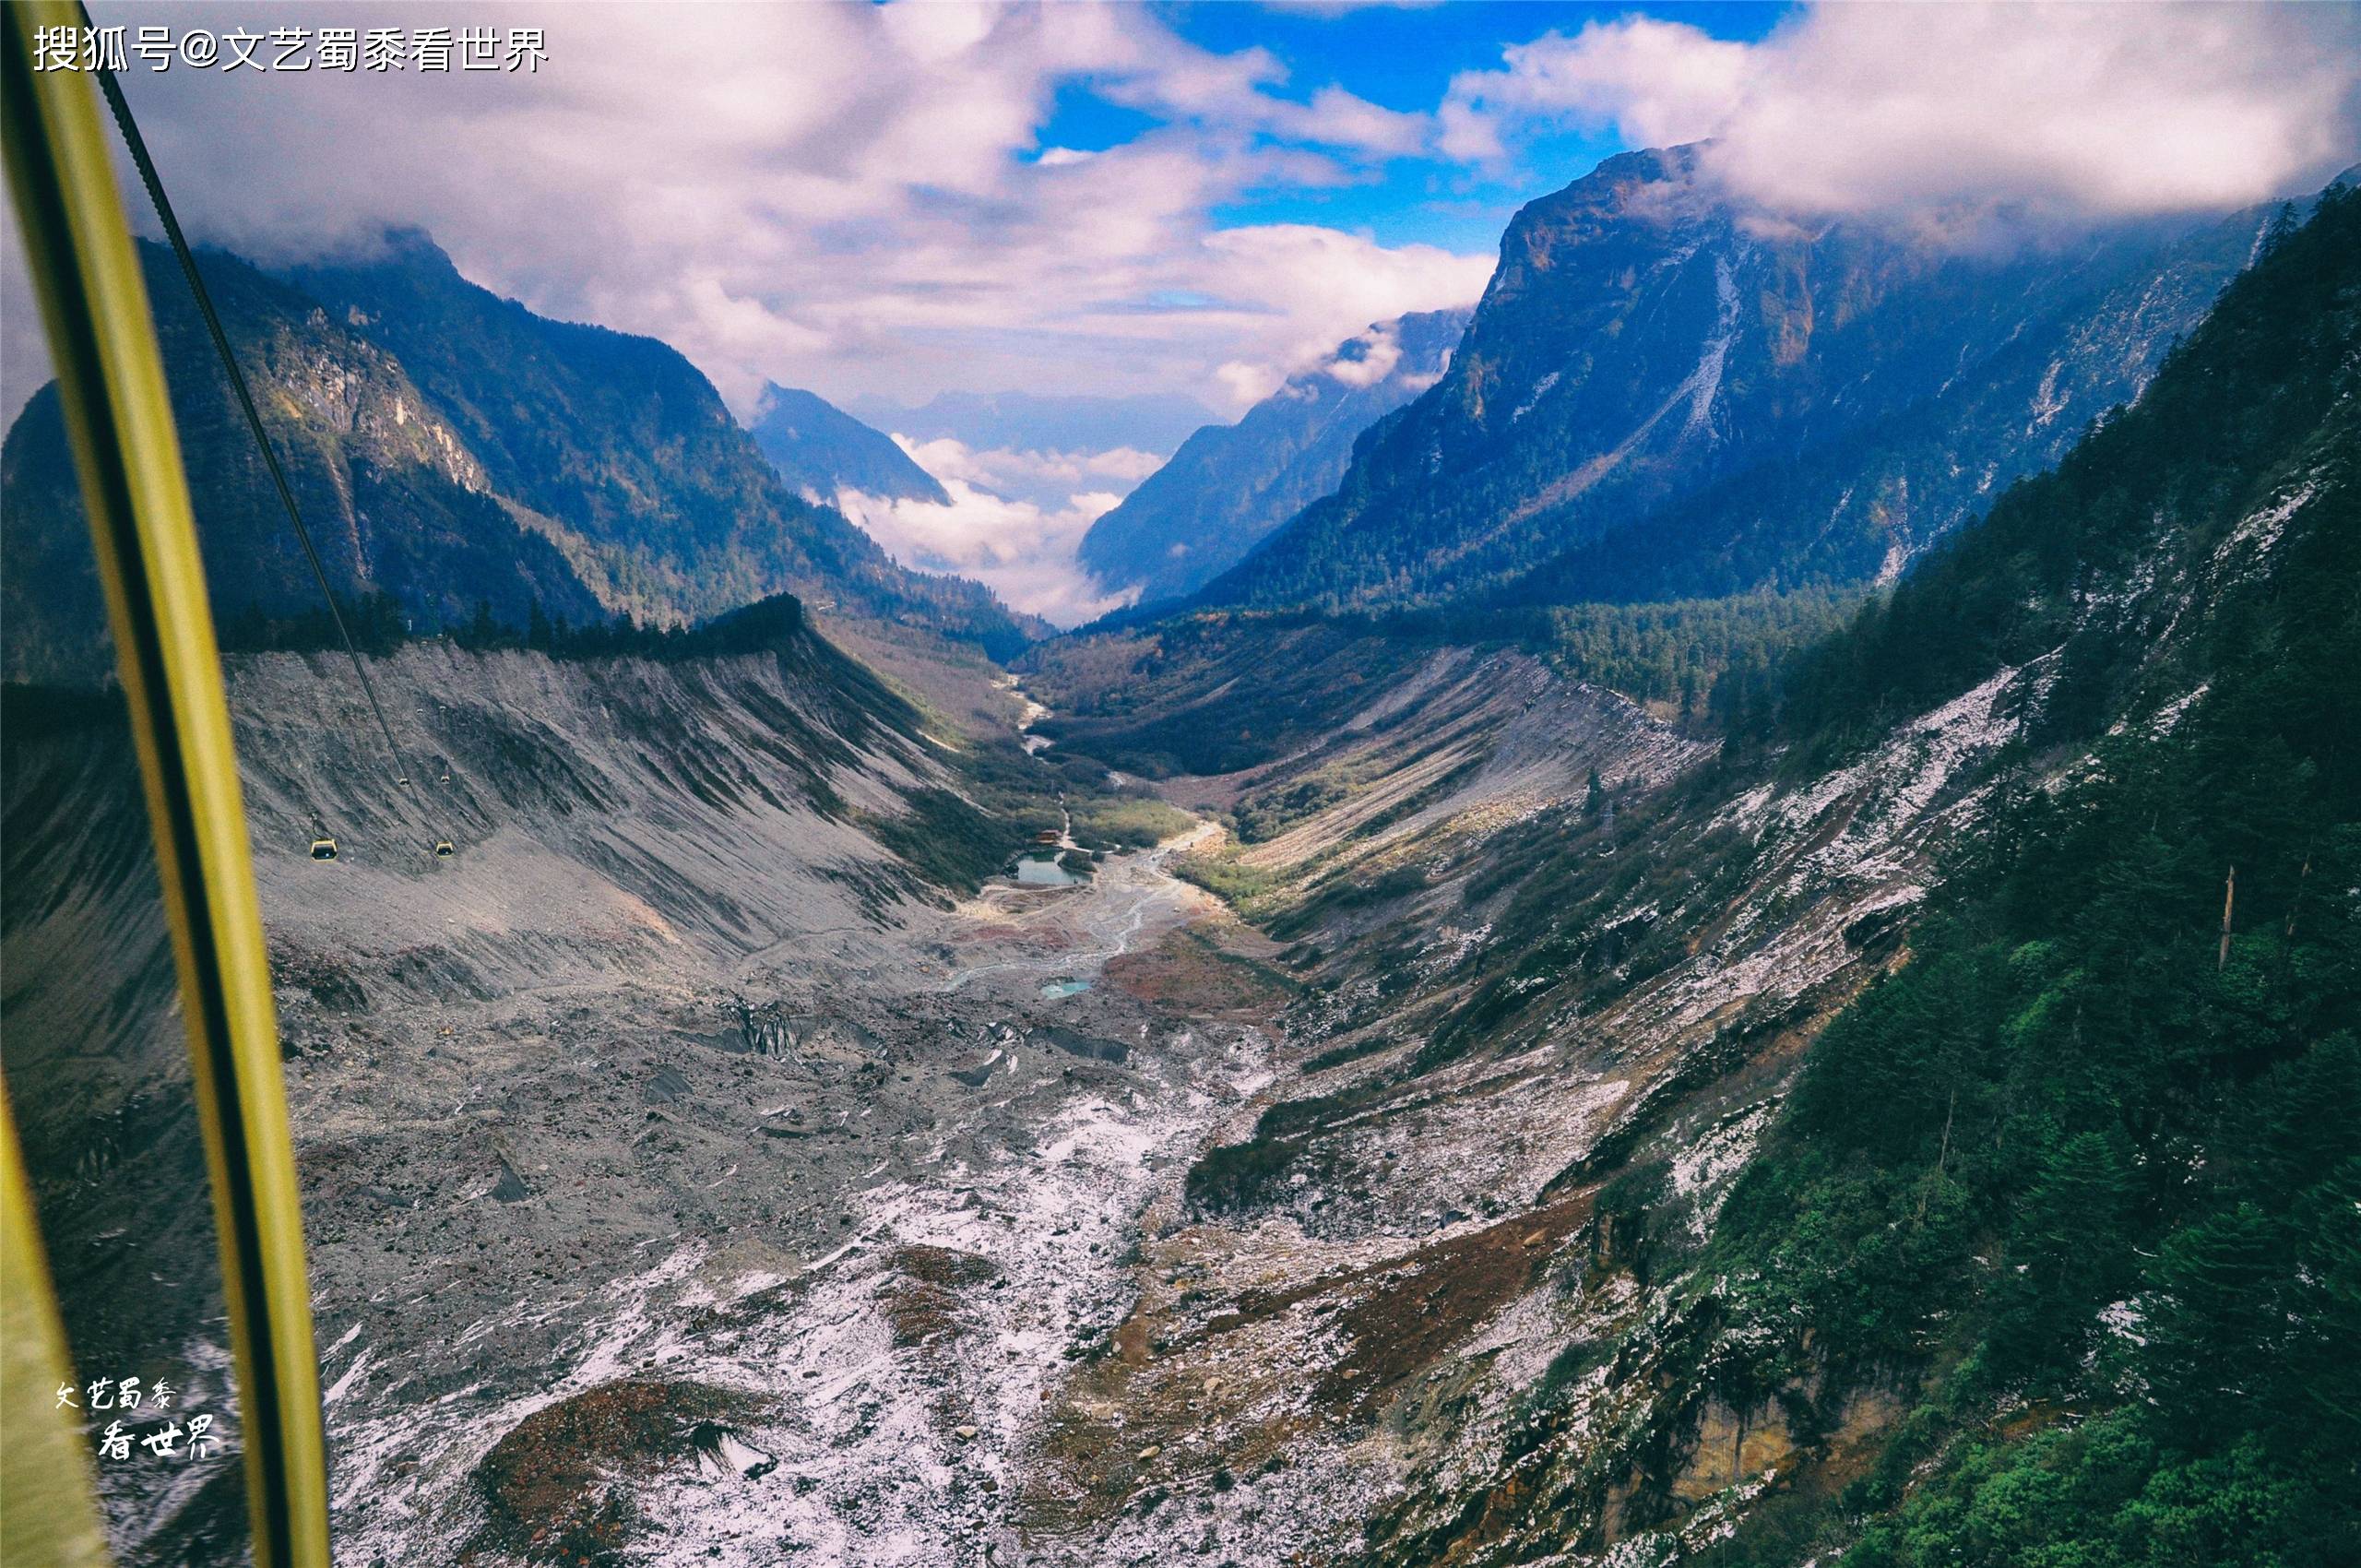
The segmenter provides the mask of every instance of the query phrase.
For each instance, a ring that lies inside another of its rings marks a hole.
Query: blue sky
[[[1571,5],[1473,0],[1430,6],[1370,6],[1341,12],[1222,2],[1157,6],[1176,32],[1206,49],[1226,53],[1259,46],[1276,55],[1289,75],[1279,94],[1296,96],[1332,81],[1381,106],[1405,113],[1426,112],[1443,100],[1454,75],[1500,68],[1503,47],[1552,33],[1573,37],[1585,25],[1654,13],[1731,42],[1759,41],[1794,8],[1785,5]],[[1368,232],[1382,244],[1427,243],[1455,250],[1491,248],[1517,206],[1571,181],[1630,144],[1613,123],[1540,130],[1514,167],[1477,171],[1429,156],[1389,160],[1378,178],[1334,191],[1265,191],[1214,209],[1223,223],[1287,221],[1335,225]],[[1062,113],[1045,135],[1062,135],[1068,118],[1077,132],[1089,134],[1096,113],[1086,92],[1061,101]]]
[[[1442,102],[1455,75],[1500,68],[1504,46],[1638,15],[1657,14],[1731,42],[1759,41],[1794,8],[1786,5],[1724,4],[1662,6],[1476,1],[1426,6],[1369,6],[1346,10],[1191,1],[1148,6],[1180,37],[1216,54],[1267,50],[1287,72],[1271,95],[1300,101],[1331,83],[1383,108],[1416,115]],[[1222,225],[1287,222],[1337,226],[1369,233],[1382,244],[1424,243],[1459,251],[1490,248],[1521,203],[1572,181],[1629,144],[1614,124],[1542,130],[1513,167],[1477,171],[1434,156],[1394,157],[1347,186],[1310,190],[1274,184],[1212,208],[1212,217]],[[1085,77],[1062,84],[1039,133],[1043,146],[1098,151],[1130,141],[1159,123],[1153,113],[1108,101]]]

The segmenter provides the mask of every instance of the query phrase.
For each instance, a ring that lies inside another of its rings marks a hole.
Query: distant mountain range
[[[1216,417],[1203,403],[1180,394],[1097,395],[945,392],[915,408],[871,395],[848,399],[848,411],[875,427],[920,441],[955,439],[971,448],[1051,452],[1102,452],[1126,447],[1160,456],[1174,451],[1192,433]]]
[[[1372,423],[1437,383],[1469,322],[1468,310],[1413,314],[1372,327],[1343,344],[1322,364],[1296,374],[1233,425],[1207,425],[1192,434],[1170,460],[1095,524],[1078,549],[1081,561],[1109,592],[1138,586],[1143,603],[1187,595],[1238,562],[1262,539],[1311,502],[1331,493],[1347,469],[1356,438]]]
[[[1733,207],[1697,173],[1693,148],[1625,154],[1518,213],[1502,240],[1500,264],[1456,355],[1440,383],[1370,432],[1339,483],[1204,591],[1210,603],[1346,607],[1499,598],[1525,601],[1641,600],[1892,576],[1917,551],[1984,506],[2013,479],[2052,464],[2093,420],[2137,395],[2167,349],[2255,254],[2270,208],[2223,220],[2122,225],[2094,236],[1981,249],[1870,223],[1769,224]]]
[[[914,500],[949,505],[951,498],[937,481],[916,463],[891,438],[808,391],[770,385],[765,387],[750,430],[755,443],[793,491],[809,500],[825,505],[845,488],[892,500]]]
[[[906,622],[1011,655],[1036,631],[974,583],[906,571],[838,513],[796,496],[699,371],[657,340],[547,319],[468,281],[423,234],[396,233],[370,258],[268,273],[222,252],[200,261],[338,593],[389,595],[421,631],[469,621],[481,604],[497,620],[522,626],[534,611],[580,623],[624,612],[657,622],[696,620],[788,589],[849,615]],[[217,613],[314,612],[319,600],[169,253],[142,246]],[[30,401],[0,451],[0,610],[6,612],[5,668],[10,679],[82,676],[106,667],[103,618],[53,387]]]
[[[1119,492],[1152,454],[1176,454],[1089,529],[1079,553],[1098,583],[1157,601],[1326,609],[1636,602],[1886,579],[2018,478],[2053,464],[2085,428],[2140,394],[2164,353],[2257,253],[2272,208],[1985,248],[1866,221],[1774,225],[1730,204],[1681,148],[1623,154],[1516,214],[1479,306],[1377,326],[1228,426],[1190,397],[945,393],[915,409],[865,397],[840,410],[810,393],[771,386],[749,432],[686,359],[657,340],[550,320],[466,280],[424,234],[396,232],[366,258],[267,271],[218,251],[202,261],[340,595],[386,595],[420,631],[491,617],[694,621],[786,590],[845,615],[906,623],[1010,657],[1047,628],[967,580],[908,571],[825,501],[841,491],[947,504],[945,489],[883,433],[1017,453],[1121,455],[1089,483]],[[318,600],[168,255],[143,251],[219,610],[289,615]],[[0,450],[0,601],[7,675],[41,678],[104,668],[103,621],[53,390],[30,400]],[[1064,469],[1040,477],[1041,505],[1064,504],[1076,483]]]

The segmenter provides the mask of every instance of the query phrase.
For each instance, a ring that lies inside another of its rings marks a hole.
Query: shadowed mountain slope
[[[771,384],[765,389],[756,418],[748,428],[757,445],[794,493],[823,505],[845,488],[890,499],[908,499],[948,505],[950,499],[941,485],[884,434],[865,424],[811,392]]]
[[[1313,505],[1204,593],[1207,602],[1348,606],[1496,595],[1551,602],[1663,599],[1886,576],[2018,477],[2055,460],[2093,417],[2138,393],[2164,351],[2255,252],[2267,210],[2218,221],[2151,223],[1981,252],[1860,221],[1770,225],[1731,206],[1697,175],[1694,148],[1626,154],[1519,213],[1503,238],[1500,264],[1458,353],[1439,385],[1367,435],[1336,494]]]
[[[1341,345],[1324,363],[1296,374],[1232,425],[1209,425],[1192,434],[1168,463],[1093,525],[1078,548],[1080,560],[1109,591],[1138,585],[1143,603],[1187,595],[1235,564],[1272,530],[1337,485],[1360,432],[1438,380],[1468,322],[1467,311],[1418,313],[1378,325]]]
[[[577,623],[620,613],[657,622],[694,621],[789,588],[854,616],[905,620],[1010,654],[1026,644],[1027,629],[978,585],[905,572],[840,515],[793,496],[704,377],[678,353],[656,340],[548,320],[464,280],[432,243],[414,233],[397,235],[369,262],[302,267],[277,278],[220,252],[200,262],[338,593],[353,600],[385,594],[420,631],[465,623],[481,603],[503,624],[523,626],[533,610]],[[175,266],[160,246],[142,249],[218,615],[316,611],[319,601]],[[105,664],[91,636],[102,624],[76,484],[52,393],[34,398],[7,437],[4,466],[8,672],[14,678],[89,674]]]

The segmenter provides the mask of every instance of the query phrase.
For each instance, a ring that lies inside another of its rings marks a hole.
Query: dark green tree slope
[[[2044,790],[2002,779],[2003,808],[1932,898],[1908,965],[1843,1014],[1816,1046],[1781,1128],[1733,1196],[1707,1271],[1730,1282],[1727,1309],[1754,1329],[1714,1373],[1733,1388],[1809,1385],[1824,1406],[1869,1382],[1915,1389],[1920,1406],[1877,1468],[1845,1493],[1834,1517],[1789,1513],[1723,1549],[1720,1561],[1770,1562],[1858,1531],[1847,1564],[1973,1568],[2246,1563],[2319,1568],[2361,1560],[2361,196],[2338,191],[2231,290],[2138,405],[2087,438],[2056,473],[2017,487],[1979,527],[1799,667],[1786,722],[1800,749],[1826,754],[1874,723],[2063,647],[2029,763],[2094,743],[2093,762]]]

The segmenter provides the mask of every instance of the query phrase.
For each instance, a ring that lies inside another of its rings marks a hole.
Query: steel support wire
[[[94,73],[209,336],[225,375],[308,564],[387,750],[398,785],[408,786],[412,777],[394,736],[278,456],[265,430],[249,386],[116,76],[101,65]],[[84,26],[89,25],[87,7],[80,8]]]

